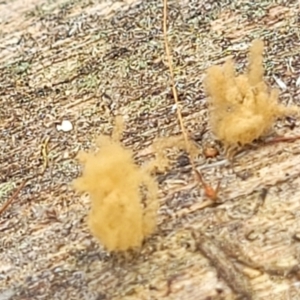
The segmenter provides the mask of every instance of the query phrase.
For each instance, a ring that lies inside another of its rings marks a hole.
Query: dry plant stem
[[[264,142],[264,144],[271,144],[283,142],[292,142],[296,140],[300,139],[300,136],[289,137],[279,136],[274,138],[273,138]]]
[[[165,45],[166,54],[168,62],[169,69],[172,89],[174,99],[177,109],[177,115],[182,133],[184,138],[185,146],[189,155],[189,148],[190,148],[188,139],[188,135],[185,128],[181,111],[178,98],[177,90],[175,86],[174,73],[172,65],[171,53],[168,41],[167,30],[167,0],[164,0],[163,21],[163,29]],[[203,186],[205,193],[207,197],[213,200],[217,199],[217,194],[219,186],[215,189],[210,186],[206,184],[200,171],[197,171],[195,164],[191,157],[190,158],[191,164],[196,178]]]
[[[19,187],[11,197],[0,209],[0,215],[6,210],[16,197],[25,185],[27,181],[28,180],[24,180]]]
[[[177,91],[175,86],[174,73],[172,65],[172,62],[170,49],[168,41],[167,30],[167,0],[164,0],[164,4],[163,19],[164,17],[163,24],[163,28],[165,44],[165,48],[169,67],[170,76],[173,94],[175,103],[177,107],[177,114],[181,129],[187,149],[188,151],[189,145],[188,140],[188,136],[184,126],[181,110],[179,104],[178,96]]]

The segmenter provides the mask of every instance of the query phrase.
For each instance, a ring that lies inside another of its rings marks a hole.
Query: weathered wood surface
[[[161,208],[157,233],[147,240],[139,253],[120,256],[107,254],[90,235],[85,222],[89,207],[89,198],[76,196],[69,184],[78,175],[78,165],[74,158],[79,149],[87,149],[99,133],[110,133],[115,113],[124,115],[128,123],[123,142],[134,150],[139,161],[146,161],[154,137],[176,135],[179,131],[173,100],[168,82],[169,75],[165,57],[162,33],[162,1],[121,1],[112,3],[98,1],[22,1],[16,0],[0,3],[0,91],[1,95],[0,120],[0,200],[2,205],[15,188],[25,179],[30,179],[19,196],[0,218],[0,299],[237,299],[300,299],[299,263],[300,219],[300,174],[299,141],[264,146],[259,142],[256,148],[246,150],[229,165],[221,155],[214,159],[205,159],[201,154],[196,163],[198,168],[203,170],[205,180],[214,186],[221,180],[220,203],[213,207],[206,207],[201,187],[196,185],[185,157],[177,151],[169,153],[174,160],[173,168],[167,173],[159,176]],[[214,140],[207,127],[207,107],[202,85],[204,71],[209,65],[222,62],[227,55],[234,55],[242,68],[245,63],[248,45],[255,36],[263,38],[267,46],[265,60],[267,81],[275,87],[280,79],[287,87],[281,94],[281,102],[299,104],[299,88],[297,84],[300,69],[299,10],[298,1],[185,1],[169,1],[169,35],[173,52],[175,75],[186,127],[197,139],[200,150]],[[276,124],[275,132],[289,136],[300,134],[299,120],[288,118]],[[75,128],[70,132],[57,132],[56,125],[64,119],[70,120]],[[44,157],[41,146],[46,146],[47,136],[49,140],[47,152],[48,166],[43,174]]]

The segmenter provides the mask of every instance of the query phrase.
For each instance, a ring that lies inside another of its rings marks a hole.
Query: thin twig
[[[178,95],[177,90],[175,86],[174,73],[172,65],[171,53],[168,41],[167,30],[167,0],[164,0],[164,6],[163,19],[164,17],[163,24],[163,31],[164,35],[165,47],[168,63],[171,80],[171,83],[174,100],[177,108],[177,114],[180,125],[181,130],[183,135],[187,150],[189,149],[189,145],[187,132],[186,132],[180,107],[179,104]]]
[[[229,258],[221,248],[210,238],[206,236],[200,232],[192,231],[192,235],[195,240],[197,249],[206,257],[215,268],[217,270],[218,276],[222,278],[239,298],[252,300],[254,298],[252,295],[252,288],[248,278],[241,272]]]
[[[282,136],[278,136],[276,137],[275,137],[271,139],[264,141],[264,144],[273,144],[283,142],[293,142],[300,139],[300,136],[292,136],[288,137]]]
[[[25,185],[27,181],[28,180],[24,180],[19,187],[6,203],[0,208],[0,215],[4,212],[13,201]]]
[[[179,103],[177,90],[175,85],[174,74],[172,64],[171,53],[168,41],[167,30],[167,0],[164,0],[163,19],[163,29],[165,48],[169,68],[172,90],[174,99],[177,110],[177,115],[182,133],[184,138],[185,146],[189,156],[190,156],[190,160],[191,164],[196,180],[202,184],[207,197],[213,200],[217,199],[217,195],[219,187],[219,182],[217,189],[215,189],[205,183],[201,172],[197,170],[194,162],[190,155],[189,151],[190,147],[189,145],[188,135],[184,125],[181,109]]]

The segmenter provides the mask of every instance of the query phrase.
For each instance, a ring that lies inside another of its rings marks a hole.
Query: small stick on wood
[[[263,143],[266,144],[271,144],[283,142],[294,142],[296,140],[300,139],[300,136],[294,136],[288,137],[282,136],[278,136],[273,138],[269,140],[267,140]]]
[[[0,215],[4,212],[13,201],[25,185],[27,181],[28,180],[24,180],[19,187],[6,203],[0,208]]]
[[[192,235],[195,240],[197,248],[210,262],[216,270],[218,274],[228,285],[232,290],[238,297],[240,299],[245,299],[249,300],[253,299],[251,284],[245,275],[239,271],[236,267],[221,249],[208,237],[201,233],[193,231]]]
[[[170,78],[174,100],[176,106],[177,116],[185,144],[186,152],[187,150],[189,157],[190,155],[189,137],[186,130],[184,123],[177,92],[174,76],[174,72],[172,64],[171,52],[168,40],[167,29],[167,0],[163,0],[163,32],[164,40],[166,55],[168,63],[169,68]],[[197,170],[194,162],[192,158],[190,157],[191,166],[195,175],[195,179],[203,185],[204,190],[207,197],[213,200],[216,200],[219,187],[219,183],[217,189],[215,189],[209,185],[205,183],[205,182],[201,174],[201,171]]]

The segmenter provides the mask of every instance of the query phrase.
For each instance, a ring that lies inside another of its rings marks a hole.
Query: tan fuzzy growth
[[[248,72],[242,75],[236,76],[233,61],[229,58],[223,66],[212,66],[207,71],[207,75],[205,79],[205,86],[206,92],[209,97],[210,123],[213,132],[218,139],[222,141],[227,149],[235,146],[248,144],[252,142],[256,139],[268,133],[276,119],[284,116],[288,114],[295,114],[299,113],[299,107],[286,107],[278,103],[278,97],[279,93],[277,89],[269,89],[267,85],[263,80],[263,42],[259,40],[255,40],[252,44],[249,53],[249,61]]]
[[[153,232],[156,226],[158,205],[157,194],[157,184],[147,172],[136,165],[133,160],[131,151],[126,149],[117,141],[106,136],[101,136],[98,140],[99,151],[95,153],[80,153],[79,159],[84,165],[82,177],[75,180],[74,185],[77,190],[81,192],[88,192],[91,200],[91,209],[88,219],[88,225],[93,235],[110,251],[122,251],[134,248],[140,247],[143,239]],[[117,133],[112,136],[118,136],[121,134]]]

